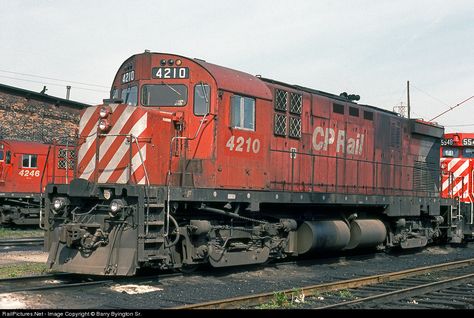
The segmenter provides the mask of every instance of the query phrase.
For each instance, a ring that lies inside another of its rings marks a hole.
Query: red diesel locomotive
[[[45,249],[49,251],[48,266],[61,271],[105,275],[133,275],[139,267],[182,268],[204,263],[217,267],[262,263],[272,259],[331,250],[400,246],[404,248],[421,247],[436,240],[459,241],[462,236],[451,223],[456,210],[454,200],[439,198],[440,139],[445,129],[435,124],[403,118],[392,112],[371,106],[356,104],[343,95],[339,96],[308,88],[254,76],[200,60],[171,54],[146,52],[129,57],[120,67],[113,82],[110,100],[84,111],[80,120],[76,178],[68,185],[48,184],[44,224],[46,231]]]
[[[467,238],[472,238],[474,234],[474,133],[446,133],[441,141],[441,170],[442,174],[441,183],[441,196],[444,198],[455,198],[459,203],[458,213],[455,215],[460,224],[459,229],[462,229],[463,235]]]
[[[40,209],[42,192],[48,182],[61,183],[66,183],[73,178],[73,149],[67,150],[68,148],[64,146],[45,144],[37,142],[32,142],[13,140],[4,140],[0,139],[0,224],[28,225],[39,224]]]

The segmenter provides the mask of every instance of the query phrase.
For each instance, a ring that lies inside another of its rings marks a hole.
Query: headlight
[[[110,126],[109,122],[105,119],[101,119],[103,120],[100,120],[99,125],[99,129],[104,132],[108,130],[109,130]]]
[[[52,202],[53,202],[53,209],[56,211],[58,211],[62,209],[66,206],[68,202],[66,198],[60,197],[56,198],[54,198]]]
[[[126,205],[124,201],[120,199],[115,199],[113,200],[112,200],[109,207],[110,209],[109,215],[114,216]]]

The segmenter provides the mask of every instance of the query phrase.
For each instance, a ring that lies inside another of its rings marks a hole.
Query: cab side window
[[[210,107],[209,109],[210,101],[210,86],[201,82],[201,83],[196,84],[194,88],[194,114],[199,116],[200,115],[205,115],[209,113]]]
[[[37,168],[37,155],[30,154],[26,154],[22,156],[22,167],[25,168]]]
[[[4,161],[4,154],[3,150],[0,150],[0,161]]]
[[[253,98],[235,95],[231,97],[231,127],[240,129],[247,130],[255,131],[255,99]]]
[[[7,150],[5,158],[5,162],[6,164],[10,164],[11,162],[11,153],[12,152],[8,151]]]

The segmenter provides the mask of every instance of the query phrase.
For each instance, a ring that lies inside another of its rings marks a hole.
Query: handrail
[[[172,166],[173,148],[173,143],[177,140],[184,140],[188,141],[196,139],[201,131],[204,123],[208,115],[214,115],[209,112],[201,117],[200,124],[193,137],[177,136],[172,137],[170,141],[170,151],[169,164],[167,176],[167,193],[166,216],[166,232],[162,235],[166,238],[169,234],[170,212],[170,199],[171,195],[170,191],[171,183],[171,170]]]

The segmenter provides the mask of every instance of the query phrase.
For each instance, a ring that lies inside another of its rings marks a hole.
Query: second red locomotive
[[[42,203],[41,198],[47,183],[51,182],[58,183],[67,183],[73,178],[74,150],[63,145],[14,140],[6,140],[0,139],[0,224],[31,225],[39,225],[40,207]]]
[[[459,223],[458,231],[462,231],[464,236],[472,239],[474,236],[474,133],[446,133],[441,141],[441,170],[442,174],[441,183],[441,196],[444,198],[451,198],[457,201],[459,205],[454,221]]]
[[[80,120],[76,179],[69,185],[52,184],[47,187],[47,206],[44,224],[47,230],[45,247],[49,252],[48,265],[62,271],[106,275],[132,275],[141,267],[181,268],[204,263],[217,267],[262,263],[270,259],[316,252],[380,246],[409,248],[426,246],[430,241],[463,239],[451,224],[456,207],[452,200],[439,197],[440,139],[444,131],[442,127],[418,120],[409,120],[383,109],[354,103],[347,98],[308,88],[258,77],[203,61],[176,55],[146,52],[128,58],[119,69],[113,83],[110,99],[102,105],[85,109]]]

